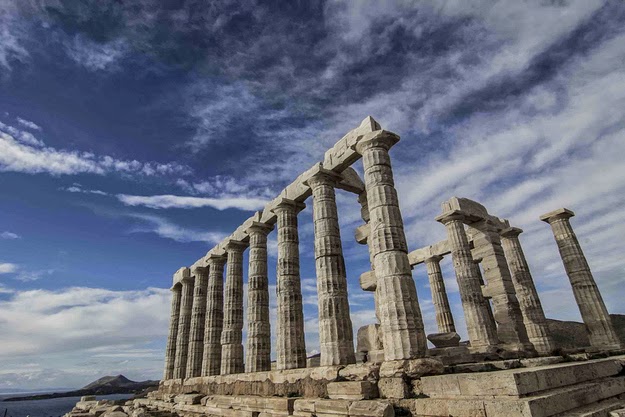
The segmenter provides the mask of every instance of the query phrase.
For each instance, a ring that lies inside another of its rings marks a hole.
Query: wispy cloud
[[[116,63],[129,51],[127,45],[123,39],[118,39],[104,43],[99,43],[76,34],[73,39],[66,41],[65,46],[68,56],[77,63],[93,71],[109,71],[121,69]]]
[[[174,162],[170,163],[142,162],[135,160],[125,160],[117,159],[107,155],[98,156],[90,152],[84,152],[72,150],[61,150],[45,146],[43,142],[36,138],[29,132],[16,130],[1,123],[0,128],[0,172],[18,172],[32,174],[45,173],[53,175],[72,175],[85,173],[103,175],[111,173],[136,174],[149,176],[162,175],[178,175],[190,173],[189,167]]]
[[[33,130],[37,131],[41,131],[42,129],[40,126],[33,122],[28,120],[17,117],[16,119],[19,124],[24,127]]]
[[[120,194],[116,196],[123,204],[130,206],[143,206],[156,209],[181,208],[185,209],[205,207],[212,207],[221,210],[232,208],[251,211],[262,209],[267,201],[263,200],[244,197],[216,198],[198,197],[167,195],[145,196],[139,196]]]
[[[212,244],[216,244],[220,242],[226,237],[226,233],[199,230],[182,227],[173,223],[161,217],[152,215],[138,214],[126,214],[126,216],[142,221],[143,225],[134,227],[130,233],[153,233],[163,238],[171,239],[175,241],[183,243],[192,242],[206,242]]]
[[[75,193],[93,194],[105,196],[109,195],[109,194],[103,191],[95,189],[96,190],[88,189],[84,189],[81,184],[77,183],[76,183],[71,184],[73,185],[60,189],[68,192]]]
[[[0,274],[5,274],[14,273],[19,269],[18,265],[11,263],[0,263]]]
[[[10,240],[14,239],[18,239],[21,237],[17,234],[9,231],[5,231],[0,233],[0,239],[8,239]]]

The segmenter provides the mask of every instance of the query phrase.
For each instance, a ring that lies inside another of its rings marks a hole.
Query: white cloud
[[[156,209],[181,208],[184,209],[206,207],[211,207],[220,210],[234,208],[251,211],[262,209],[267,201],[261,199],[245,197],[226,197],[220,198],[198,197],[167,195],[142,196],[119,194],[116,196],[123,204],[130,206],[143,206]]]
[[[134,227],[130,233],[153,233],[163,238],[171,239],[175,241],[183,243],[192,242],[206,242],[212,244],[216,244],[220,242],[226,237],[225,233],[185,228],[174,224],[161,217],[152,215],[136,214],[126,214],[126,216],[143,221],[143,225]]]
[[[17,234],[9,231],[5,231],[1,233],[0,234],[0,238],[3,239],[7,239],[11,240],[14,239],[18,239],[21,237]]]
[[[26,128],[33,130],[40,131],[43,129],[40,126],[33,122],[28,120],[17,117],[16,119],[18,123]]]
[[[98,156],[89,152],[59,150],[46,146],[29,132],[18,130],[4,124],[0,124],[0,172],[19,172],[31,174],[46,173],[53,175],[71,175],[85,173],[103,175],[114,172],[125,174],[140,174],[149,176],[158,175],[183,175],[189,172],[189,167],[175,163],[140,162],[136,160],[121,160],[108,156]]]
[[[18,265],[11,263],[0,263],[0,274],[8,274],[16,272],[19,268]]]
[[[43,290],[13,291],[7,300],[0,301],[0,332],[4,341],[0,346],[3,368],[0,374],[0,388],[19,387],[25,388],[59,386],[78,387],[104,375],[118,372],[137,379],[157,378],[162,374],[163,350],[144,347],[156,341],[162,342],[167,335],[169,312],[164,306],[169,306],[170,290],[153,288],[137,291],[115,291],[97,288],[72,287],[55,291]],[[26,367],[21,365],[33,360],[47,363],[44,368],[38,362]],[[37,378],[46,375],[44,379]]]
[[[117,69],[116,64],[127,52],[128,48],[125,40],[119,39],[104,43],[95,42],[82,36],[77,35],[72,39],[64,43],[66,51],[69,57],[77,63],[92,71],[109,71]]]
[[[73,185],[68,187],[62,188],[60,189],[62,190],[73,193],[78,193],[93,194],[106,196],[110,194],[103,191],[99,190],[84,189],[80,184],[74,183]]]
[[[9,2],[3,2],[0,12],[0,66],[9,73],[12,69],[12,65],[16,62],[25,62],[31,57],[23,43],[24,36],[25,32],[22,26],[18,22],[13,13],[14,6]]]

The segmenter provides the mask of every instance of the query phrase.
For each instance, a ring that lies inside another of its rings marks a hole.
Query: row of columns
[[[471,346],[474,351],[487,350],[491,347],[500,344],[506,345],[506,334],[500,331],[507,328],[495,320],[485,295],[491,282],[484,286],[479,265],[474,256],[464,226],[466,219],[461,212],[450,212],[436,218],[446,226],[449,243]],[[550,224],[556,241],[583,320],[588,330],[591,346],[601,349],[613,350],[623,348],[615,332],[606,307],[569,220],[575,214],[567,209],[560,209],[540,217]],[[516,315],[522,319],[523,330],[511,335],[519,341],[526,341],[540,354],[551,354],[557,347],[551,337],[545,315],[519,239],[522,228],[509,227],[500,231],[495,238],[492,234],[488,242],[494,248],[486,251],[496,253],[499,244],[503,253],[493,265],[506,272],[498,276],[509,276],[513,288],[506,295],[512,294],[520,312]],[[441,256],[433,256],[425,260],[436,316],[437,327],[440,333],[456,332],[440,266]],[[504,316],[509,317],[510,305],[508,300]],[[528,350],[528,344],[521,344],[521,349]]]
[[[248,229],[250,252],[248,306],[248,335],[244,361],[242,344],[243,298],[242,255],[247,243],[231,241],[225,247],[226,256],[213,255],[207,259],[207,266],[184,271],[185,276],[173,289],[172,312],[166,356],[165,379],[270,370],[270,341],[267,269],[267,234],[273,227],[258,222]],[[362,139],[357,145],[357,152],[362,156],[371,230],[370,254],[377,281],[376,298],[384,338],[385,356],[388,360],[425,356],[426,342],[422,319],[407,253],[407,246],[388,151],[400,138],[387,131],[379,131]],[[320,167],[304,182],[312,189],[315,238],[315,259],[319,305],[321,365],[349,364],[355,362],[352,325],[349,310],[346,275],[335,196],[335,186],[340,177]],[[302,298],[299,267],[299,247],[296,215],[304,208],[304,204],[284,199],[271,210],[276,216],[278,236],[277,285],[277,370],[306,367],[306,355]],[[225,298],[223,294],[223,266],[227,264]]]

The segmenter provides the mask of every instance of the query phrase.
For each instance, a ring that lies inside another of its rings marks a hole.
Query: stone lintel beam
[[[500,236],[504,237],[505,238],[513,238],[519,236],[522,232],[523,234],[523,229],[516,227],[509,227],[505,229],[504,229],[500,232]]]
[[[366,291],[375,292],[377,287],[377,278],[374,271],[367,271],[360,275],[359,281],[362,290]]]
[[[486,208],[481,204],[475,201],[465,198],[453,197],[441,204],[443,212],[456,211],[462,212],[465,216],[466,224],[482,220],[488,220],[494,225],[496,229],[501,230],[509,227],[509,223],[505,220],[489,214]]]
[[[341,172],[341,177],[340,181],[336,184],[336,188],[338,188],[359,195],[365,192],[365,185],[363,181],[358,174],[351,166]]]
[[[367,116],[358,127],[350,131],[342,138],[330,149],[324,154],[323,166],[327,169],[336,172],[342,172],[362,157],[355,149],[356,145],[365,134],[381,130],[380,124],[370,116]]]
[[[451,253],[451,249],[449,248],[449,244],[447,240],[443,240],[436,243],[413,251],[408,254],[409,261],[412,266],[422,263],[424,263],[427,259],[438,256],[442,257]]]

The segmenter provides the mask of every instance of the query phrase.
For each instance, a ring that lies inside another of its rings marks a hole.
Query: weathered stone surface
[[[327,390],[329,398],[334,399],[359,400],[365,400],[375,398],[378,396],[377,384],[369,381],[348,381],[346,382],[336,382],[328,383]]]
[[[182,284],[178,284],[171,289],[172,293],[172,298],[169,329],[169,333],[166,348],[164,379],[173,379],[174,373],[176,350],[180,310]]]
[[[407,398],[410,393],[410,388],[403,377],[382,377],[378,382],[378,387],[380,398],[394,399],[398,399]]]
[[[194,377],[201,376],[203,355],[206,314],[206,294],[208,282],[208,270],[204,267],[196,266],[192,268],[191,273],[195,279],[190,329],[189,344],[189,350],[187,364],[186,377]]]
[[[606,349],[618,349],[622,347],[612,324],[606,307],[577,238],[568,219],[575,214],[570,210],[562,208],[541,216],[540,219],[550,224],[567,274],[571,283],[574,295],[584,322],[590,334],[590,345]]]
[[[241,242],[229,241],[225,248],[227,252],[227,265],[223,328],[221,336],[221,374],[233,374],[244,372],[242,337],[243,321],[243,252],[247,246]]]
[[[539,354],[548,354],[554,351],[556,346],[550,334],[549,329],[541,303],[518,237],[522,230],[518,228],[509,227],[501,231],[501,242],[509,267],[516,294],[518,299],[529,339]]]
[[[387,361],[383,362],[380,368],[380,377],[384,377],[388,378],[393,377],[401,377],[406,376],[411,378],[415,378],[428,375],[435,375],[440,374],[444,371],[444,367],[441,361],[433,358],[420,358],[418,359]]]
[[[482,294],[481,274],[472,257],[470,248],[463,222],[464,217],[462,213],[455,211],[450,211],[439,216],[435,219],[444,224],[446,228],[457,280],[471,346],[473,350],[488,349],[498,344],[497,333],[487,302]]]
[[[455,332],[455,327],[453,318],[440,266],[440,261],[443,258],[439,256],[433,256],[426,259],[425,261],[430,288],[432,296],[432,301],[434,305],[436,314],[436,320],[439,333],[450,333]],[[444,347],[442,346],[434,345],[438,347]]]
[[[372,401],[356,401],[352,402],[349,408],[349,417],[394,417],[395,413],[392,405],[386,402],[378,400]]]
[[[364,173],[370,220],[371,234],[369,238],[374,270],[377,278],[376,293],[379,317],[381,325],[385,358],[391,360],[425,356],[426,342],[422,318],[415,287],[407,254],[407,247],[397,194],[394,184],[390,158],[388,151],[399,139],[397,135],[384,131],[378,131],[363,136],[356,146],[356,150],[363,156]]]
[[[354,364],[346,366],[339,371],[339,376],[347,380],[354,381],[369,381],[376,382],[379,378],[380,365],[373,363],[363,363],[361,364]]]
[[[221,372],[221,337],[223,326],[223,271],[226,258],[222,255],[213,254],[207,259],[209,271],[207,290],[207,301],[202,370],[202,376],[217,375]]]
[[[318,415],[322,414],[333,415],[349,415],[349,407],[351,402],[347,400],[334,400],[320,400],[315,402],[315,413]]]
[[[306,353],[304,333],[304,324],[299,262],[299,246],[297,213],[303,209],[304,205],[288,199],[284,199],[273,209],[277,216],[278,238],[277,285],[277,322],[276,361],[277,369],[286,369],[301,368],[306,366]]]
[[[246,346],[245,372],[251,372],[266,371],[271,369],[271,337],[269,315],[269,297],[267,255],[267,235],[274,227],[257,222],[247,229],[250,239],[248,291],[247,316],[248,327]]]
[[[321,355],[320,362],[321,366],[355,363],[353,340],[353,332],[348,299],[345,263],[343,255],[338,216],[334,187],[338,181],[337,175],[320,167],[304,182],[312,188],[313,196],[313,213],[315,240],[315,258],[317,282],[319,334],[320,350]]]
[[[455,332],[451,332],[447,333],[436,333],[428,335],[427,338],[436,348],[440,348],[453,347],[459,346],[460,336]]]
[[[357,352],[369,352],[381,350],[383,349],[381,338],[380,329],[380,324],[369,324],[371,325],[366,325],[360,328],[357,333]]]
[[[176,339],[176,351],[174,365],[173,378],[177,379],[184,378],[186,374],[187,361],[188,357],[188,346],[190,331],[191,318],[193,298],[193,281],[191,277],[189,268],[183,268],[177,272],[183,277],[180,280],[182,286],[181,293],[181,299],[179,319],[178,332]]]

